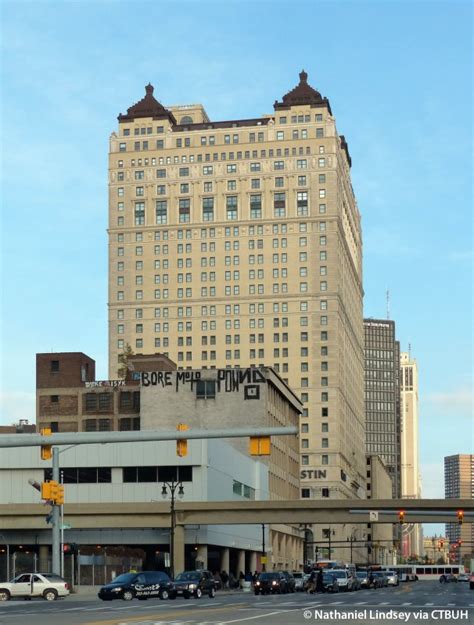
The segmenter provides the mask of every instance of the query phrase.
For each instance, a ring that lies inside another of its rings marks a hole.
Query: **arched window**
[[[183,116],[180,121],[180,124],[193,124],[193,119],[189,116]]]

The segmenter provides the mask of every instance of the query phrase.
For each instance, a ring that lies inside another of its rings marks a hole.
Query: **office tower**
[[[118,357],[128,344],[137,353],[164,352],[182,368],[272,366],[302,399],[305,408],[301,422],[301,463],[307,471],[301,483],[302,498],[341,498],[364,496],[365,460],[363,378],[362,267],[361,222],[350,178],[351,159],[346,139],[338,133],[329,101],[308,84],[304,70],[297,86],[273,104],[273,112],[258,118],[211,122],[201,103],[164,107],[154,96],[154,88],[148,84],[145,97],[118,117],[118,129],[111,134],[109,164],[109,377],[117,376]],[[315,541],[322,533],[316,529]]]
[[[364,319],[365,357],[365,403],[366,425],[366,451],[369,456],[378,455],[385,465],[392,481],[392,498],[399,498],[401,494],[401,468],[400,411],[400,346],[395,337],[395,322],[390,320]]]
[[[445,484],[445,498],[465,498],[470,499],[474,498],[474,455],[466,454],[458,454],[450,456],[444,458]],[[457,522],[446,524],[446,535],[449,541],[451,560],[462,564],[466,556],[474,558],[474,524],[465,522],[461,525]]]
[[[421,479],[419,467],[418,387],[418,370],[416,360],[412,359],[410,353],[402,352],[400,356],[401,422],[401,498],[421,498]],[[423,556],[423,550],[422,526],[418,524],[407,525],[404,529],[402,552],[405,556],[414,555]]]

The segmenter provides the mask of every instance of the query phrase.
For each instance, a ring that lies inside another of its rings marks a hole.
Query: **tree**
[[[126,343],[124,350],[120,355],[119,353],[118,361],[120,365],[117,371],[119,378],[126,379],[128,370],[128,361],[131,355],[135,355],[129,343]]]

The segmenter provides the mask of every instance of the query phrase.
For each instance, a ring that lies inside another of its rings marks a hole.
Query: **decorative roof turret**
[[[154,119],[169,119],[171,123],[176,124],[176,120],[171,112],[164,107],[153,95],[154,87],[149,83],[145,88],[146,93],[145,97],[128,109],[126,115],[121,114],[117,117],[119,121],[132,121],[137,118],[150,117]]]
[[[308,74],[303,70],[299,75],[300,79],[299,84],[293,89],[283,96],[282,102],[275,101],[274,106],[274,110],[281,110],[288,109],[292,106],[303,105],[309,105],[312,107],[321,107],[326,106],[328,109],[330,114],[332,114],[329,101],[326,97],[323,98],[319,92],[311,87],[307,82]]]

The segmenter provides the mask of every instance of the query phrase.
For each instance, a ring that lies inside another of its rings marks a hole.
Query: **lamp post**
[[[181,499],[184,495],[184,489],[181,481],[172,480],[171,482],[164,482],[161,493],[164,500],[168,497],[168,488],[171,494],[170,511],[171,522],[170,525],[170,577],[174,580],[174,545],[175,523],[175,504],[176,490],[177,492],[177,496]]]
[[[266,570],[266,564],[265,539],[265,525],[266,524],[262,523],[262,571],[265,572]]]
[[[351,535],[345,540],[350,541],[350,563],[354,562],[353,561],[353,542],[356,541],[356,537],[355,535],[351,533]]]

